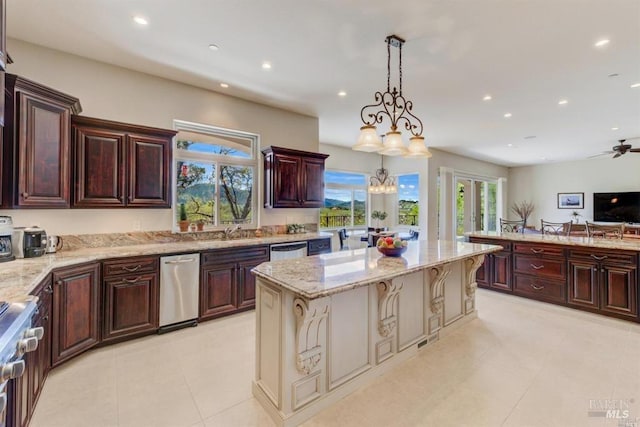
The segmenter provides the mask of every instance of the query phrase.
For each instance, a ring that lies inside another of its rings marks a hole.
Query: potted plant
[[[571,212],[571,216],[573,217],[573,222],[574,220],[577,225],[579,222],[579,217],[582,215],[577,211],[575,210]]]
[[[205,222],[203,219],[200,219],[196,221],[197,232],[198,231],[202,231],[204,230],[204,226]]]
[[[535,207],[533,203],[526,201],[517,202],[512,205],[511,210],[521,218],[524,222],[524,227],[527,228],[527,221],[533,211]]]
[[[187,220],[187,216],[186,207],[184,203],[180,203],[179,218],[179,223],[178,221],[180,231],[183,232],[187,232],[189,228],[189,221]]]
[[[380,232],[380,221],[384,221],[387,217],[387,213],[383,211],[374,210],[371,215],[371,218],[377,220],[376,225],[377,223],[377,227],[375,231],[378,233]]]

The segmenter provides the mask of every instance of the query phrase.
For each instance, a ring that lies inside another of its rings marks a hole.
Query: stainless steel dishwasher
[[[160,288],[159,333],[166,332],[186,326],[197,326],[199,295],[199,253],[161,257]]]

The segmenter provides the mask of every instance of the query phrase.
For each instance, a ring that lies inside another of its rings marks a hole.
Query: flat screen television
[[[594,193],[594,201],[593,205],[594,213],[594,221],[599,222],[617,222],[640,223],[640,192],[621,192],[617,193]]]

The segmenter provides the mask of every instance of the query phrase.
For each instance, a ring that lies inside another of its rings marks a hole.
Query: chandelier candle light
[[[368,192],[372,194],[388,194],[397,193],[396,177],[390,176],[388,170],[384,168],[383,163],[383,158],[381,155],[381,168],[377,169],[374,176],[370,177],[370,183],[368,188]]]
[[[364,125],[360,128],[361,132],[357,142],[351,149],[368,152],[379,152],[383,155],[393,156],[402,155],[406,157],[421,157],[428,158],[432,156],[425,144],[423,134],[423,124],[412,112],[413,102],[404,98],[402,90],[402,46],[405,41],[394,34],[386,38],[388,59],[387,64],[387,90],[383,93],[378,90],[375,94],[376,103],[364,106],[361,111],[361,118]],[[391,46],[398,48],[399,54],[399,85],[391,89],[390,79],[391,69]],[[375,125],[382,123],[386,116],[391,122],[390,130],[386,134],[384,144],[379,137]],[[408,147],[404,146],[401,133],[398,129],[399,123],[404,124],[404,128],[412,134]]]

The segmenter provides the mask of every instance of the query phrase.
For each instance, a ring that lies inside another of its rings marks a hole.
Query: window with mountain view
[[[320,228],[327,229],[332,229],[366,225],[367,199],[367,193],[366,176],[362,174],[333,171],[326,170],[325,173],[325,205],[320,211]]]
[[[419,175],[417,174],[398,175],[398,199],[399,203],[398,220],[398,225],[404,225],[415,226],[419,225],[418,219],[419,213]]]
[[[254,193],[257,162],[256,158],[257,142],[257,135],[186,122],[176,121],[177,128],[175,155],[176,177],[175,189],[176,201],[174,210],[176,222],[180,219],[180,206],[184,203],[188,221],[192,223],[202,222],[208,229],[236,224],[255,224],[255,200]]]

